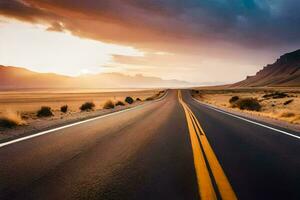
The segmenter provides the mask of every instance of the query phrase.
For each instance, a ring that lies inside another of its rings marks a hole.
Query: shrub
[[[291,99],[286,101],[282,104],[287,105],[293,102],[294,100],[295,99]]]
[[[13,127],[18,126],[18,124],[15,120],[8,118],[4,117],[0,117],[0,127],[8,128],[12,128]]]
[[[230,98],[229,102],[232,104],[236,102],[238,99],[239,101],[239,97],[238,96],[234,96]]]
[[[159,90],[159,95],[162,94],[166,93],[165,92],[165,90],[161,90],[160,92]]]
[[[53,114],[51,109],[52,108],[47,106],[43,106],[40,108],[41,109],[37,111],[37,116],[40,117],[48,117],[53,116]]]
[[[136,101],[141,101],[141,99],[140,98],[136,98]]]
[[[134,101],[132,97],[126,97],[125,100],[125,102],[129,103],[127,104],[132,104]]]
[[[61,106],[60,110],[62,111],[60,112],[67,113],[68,109],[68,105],[63,105],[64,106]]]
[[[111,109],[115,107],[115,105],[111,100],[107,100],[109,101],[106,101],[103,107],[105,109]]]
[[[280,114],[280,117],[288,118],[296,116],[295,115],[295,113],[289,112],[284,112]]]
[[[8,128],[12,128],[16,126],[25,125],[26,123],[26,122],[22,120],[20,115],[16,113],[11,112],[7,112],[7,113],[1,115],[0,118],[0,127]]]
[[[261,108],[261,106],[258,100],[253,98],[242,98],[238,100],[237,100],[235,104],[236,106],[237,107],[242,110],[244,110],[259,111]]]
[[[149,101],[154,100],[154,98],[152,97],[148,97],[144,100]]]
[[[263,98],[270,98],[277,99],[282,98],[289,97],[289,95],[283,92],[279,92],[278,91],[268,94],[263,95]]]
[[[86,111],[93,110],[95,106],[96,105],[92,102],[85,102],[85,103],[81,105],[80,110],[82,111]]]
[[[124,106],[125,104],[125,103],[121,101],[117,101],[115,105],[118,106]]]

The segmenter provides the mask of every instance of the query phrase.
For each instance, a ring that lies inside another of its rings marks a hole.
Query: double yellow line
[[[237,198],[215,154],[214,153],[200,124],[191,110],[185,102],[183,101],[181,91],[178,91],[178,97],[180,102],[184,109],[186,117],[189,130],[192,148],[193,152],[194,162],[198,184],[200,198],[203,200],[213,200],[218,198],[217,196],[221,197],[224,200],[233,200],[237,199]],[[213,180],[216,186],[214,187]]]

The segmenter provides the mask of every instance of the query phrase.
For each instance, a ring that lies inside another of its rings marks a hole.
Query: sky
[[[267,64],[272,63],[282,54],[298,49],[300,45],[300,1],[296,0],[149,0],[7,0],[0,0],[0,64],[4,65],[24,67],[39,72],[51,72],[74,76],[87,73],[114,72],[119,72],[132,75],[137,74],[160,77],[166,79],[178,79],[192,82],[217,84],[230,83],[244,79],[248,75],[252,75]]]

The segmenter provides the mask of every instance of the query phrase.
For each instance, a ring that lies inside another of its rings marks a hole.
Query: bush
[[[136,101],[141,101],[141,99],[140,98],[136,98]]]
[[[125,103],[121,101],[118,101],[114,104],[117,106],[124,106],[125,104]]]
[[[63,105],[64,106],[61,106],[60,110],[62,111],[60,112],[67,113],[68,109],[68,105]]]
[[[288,118],[296,116],[295,115],[295,113],[289,112],[284,112],[280,114],[280,117]]]
[[[82,111],[86,111],[93,110],[95,106],[96,105],[92,102],[85,102],[85,103],[81,105],[80,110]]]
[[[232,104],[236,102],[238,99],[239,101],[239,97],[238,96],[234,96],[230,98],[229,102]]]
[[[106,101],[103,107],[105,109],[111,109],[115,107],[115,105],[111,100],[107,100],[109,101]]]
[[[37,116],[40,117],[48,117],[53,116],[53,114],[51,109],[52,108],[47,106],[43,106],[40,108],[41,109],[37,111]]]
[[[125,102],[129,103],[127,104],[132,104],[134,101],[132,97],[126,97],[125,100]]]
[[[287,105],[293,102],[295,100],[291,99],[286,101],[282,104]]]
[[[2,114],[0,117],[0,127],[8,128],[12,128],[16,126],[25,125],[26,125],[26,122],[22,120],[21,116],[18,113],[9,112]]]
[[[258,100],[253,98],[243,98],[238,100],[237,100],[235,104],[235,106],[242,110],[244,110],[259,111],[261,108],[261,106]]]
[[[263,98],[270,98],[277,99],[282,98],[289,97],[289,95],[283,92],[279,92],[277,91],[270,94],[267,94],[263,95]]]
[[[154,100],[154,98],[152,97],[148,97],[144,100],[149,101]]]
[[[19,125],[18,124],[15,120],[14,120],[4,117],[0,117],[0,127],[8,128],[12,128]]]

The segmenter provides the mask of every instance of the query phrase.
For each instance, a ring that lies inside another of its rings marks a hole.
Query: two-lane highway
[[[183,93],[184,101],[188,104],[200,123],[214,151],[236,194],[239,199],[289,199],[300,199],[300,144],[299,133],[287,130],[289,134],[293,135],[294,137],[284,134],[275,130],[278,128],[268,125],[266,125],[271,128],[262,127],[266,124],[259,125],[249,122],[250,120],[232,116],[208,107],[193,100],[189,92],[185,90]]]
[[[166,98],[148,105],[124,112],[93,120],[36,137],[4,146],[0,148],[0,199],[176,199],[274,199],[300,199],[300,140],[264,127],[230,116],[207,107],[193,100],[188,91],[182,91],[170,90]],[[300,134],[291,132],[294,136]]]
[[[197,182],[194,167],[192,151],[184,112],[178,100],[176,91],[170,91],[165,99],[137,109],[74,126],[0,148],[0,158],[1,162],[0,169],[0,199],[112,199],[198,199]]]

